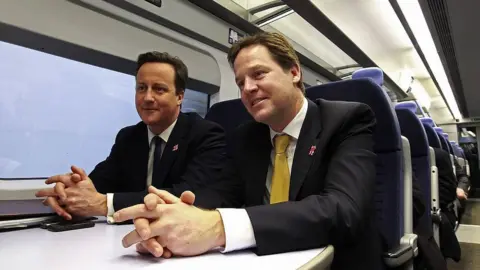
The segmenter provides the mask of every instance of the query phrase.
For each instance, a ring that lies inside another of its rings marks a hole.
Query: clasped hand
[[[135,229],[129,233],[123,238],[122,243],[125,248],[135,244],[138,252],[143,253],[150,253],[156,257],[163,257],[167,258],[173,255],[186,256],[191,256],[204,253],[216,247],[220,247],[225,245],[225,238],[223,225],[219,211],[202,210],[192,205],[196,197],[192,192],[186,191],[179,198],[165,191],[157,189],[153,187],[149,187],[149,193],[144,199],[144,203],[120,210],[113,215],[116,222],[122,222],[128,220],[134,220]]]
[[[84,170],[75,166],[71,167],[72,172],[66,174],[53,176],[47,179],[45,183],[48,184],[55,184],[54,188],[48,188],[40,190],[35,193],[36,197],[47,197],[44,201],[44,205],[49,205],[58,215],[63,217],[68,220],[72,219],[72,215],[83,216],[106,216],[107,212],[107,208],[106,195],[98,193],[92,181],[87,175]]]

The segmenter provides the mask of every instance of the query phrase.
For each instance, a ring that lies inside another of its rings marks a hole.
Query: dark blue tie
[[[162,145],[163,141],[159,136],[155,136],[154,138],[155,148],[153,157],[154,159],[153,164],[152,183],[155,187],[155,184],[160,182],[160,179],[156,179],[160,176],[160,164],[162,152]]]

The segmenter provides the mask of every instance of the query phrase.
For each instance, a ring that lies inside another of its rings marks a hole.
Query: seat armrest
[[[441,210],[439,209],[435,210],[437,211],[433,210],[432,209],[431,214],[432,222],[435,224],[440,224],[442,220],[441,214]]]
[[[387,266],[393,268],[398,267],[407,263],[408,262],[413,260],[418,254],[418,250],[417,241],[418,237],[414,234],[407,234],[402,237],[400,241],[400,245],[384,253],[384,261]]]
[[[328,245],[323,251],[308,262],[300,267],[299,270],[323,270],[330,269],[330,266],[333,260],[334,254],[334,248],[332,245]]]

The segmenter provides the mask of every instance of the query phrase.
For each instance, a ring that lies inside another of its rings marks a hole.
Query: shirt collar
[[[171,134],[176,123],[178,118],[174,121],[174,122],[161,133],[158,135],[164,142],[168,142],[168,140]],[[149,127],[147,128],[148,132],[148,142],[151,143],[152,139],[156,136],[150,129]]]
[[[272,144],[273,146],[273,141],[274,137],[278,134],[286,134],[295,139],[297,141],[304,121],[307,113],[308,105],[307,99],[304,96],[302,106],[300,110],[291,122],[286,126],[282,132],[277,132],[273,130],[270,127],[270,135]]]

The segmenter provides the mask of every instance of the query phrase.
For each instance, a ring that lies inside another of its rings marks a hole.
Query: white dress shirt
[[[159,136],[162,140],[164,143],[161,144],[162,150],[161,148],[161,153],[162,153],[169,138],[177,121],[176,119],[172,124],[161,133],[159,135],[155,135],[151,130],[149,126],[147,129],[148,133],[148,141],[150,146],[148,163],[154,162],[153,161],[153,154],[155,150],[155,143],[153,143],[153,140],[155,136]],[[114,194],[112,193],[107,193],[107,211],[108,209],[107,218],[107,222],[113,224],[114,222],[113,215],[115,212],[113,204],[113,200]],[[147,173],[147,177],[148,177],[148,171]],[[146,180],[147,184],[148,182],[146,178]]]
[[[256,246],[256,242],[252,225],[249,217],[245,209],[227,209],[217,209],[220,213],[224,226],[226,242],[225,248],[220,251],[227,252],[254,247]],[[307,113],[308,105],[306,98],[304,98],[302,106],[300,110],[292,121],[286,126],[282,132],[278,133],[270,129],[270,135],[272,146],[274,137],[278,134],[286,134],[290,136],[290,141],[286,151],[289,170],[290,174],[291,174],[292,165],[297,142],[301,129]],[[266,185],[269,195],[271,188],[272,176],[275,156],[274,149],[272,149],[271,156],[271,160],[267,174]]]

